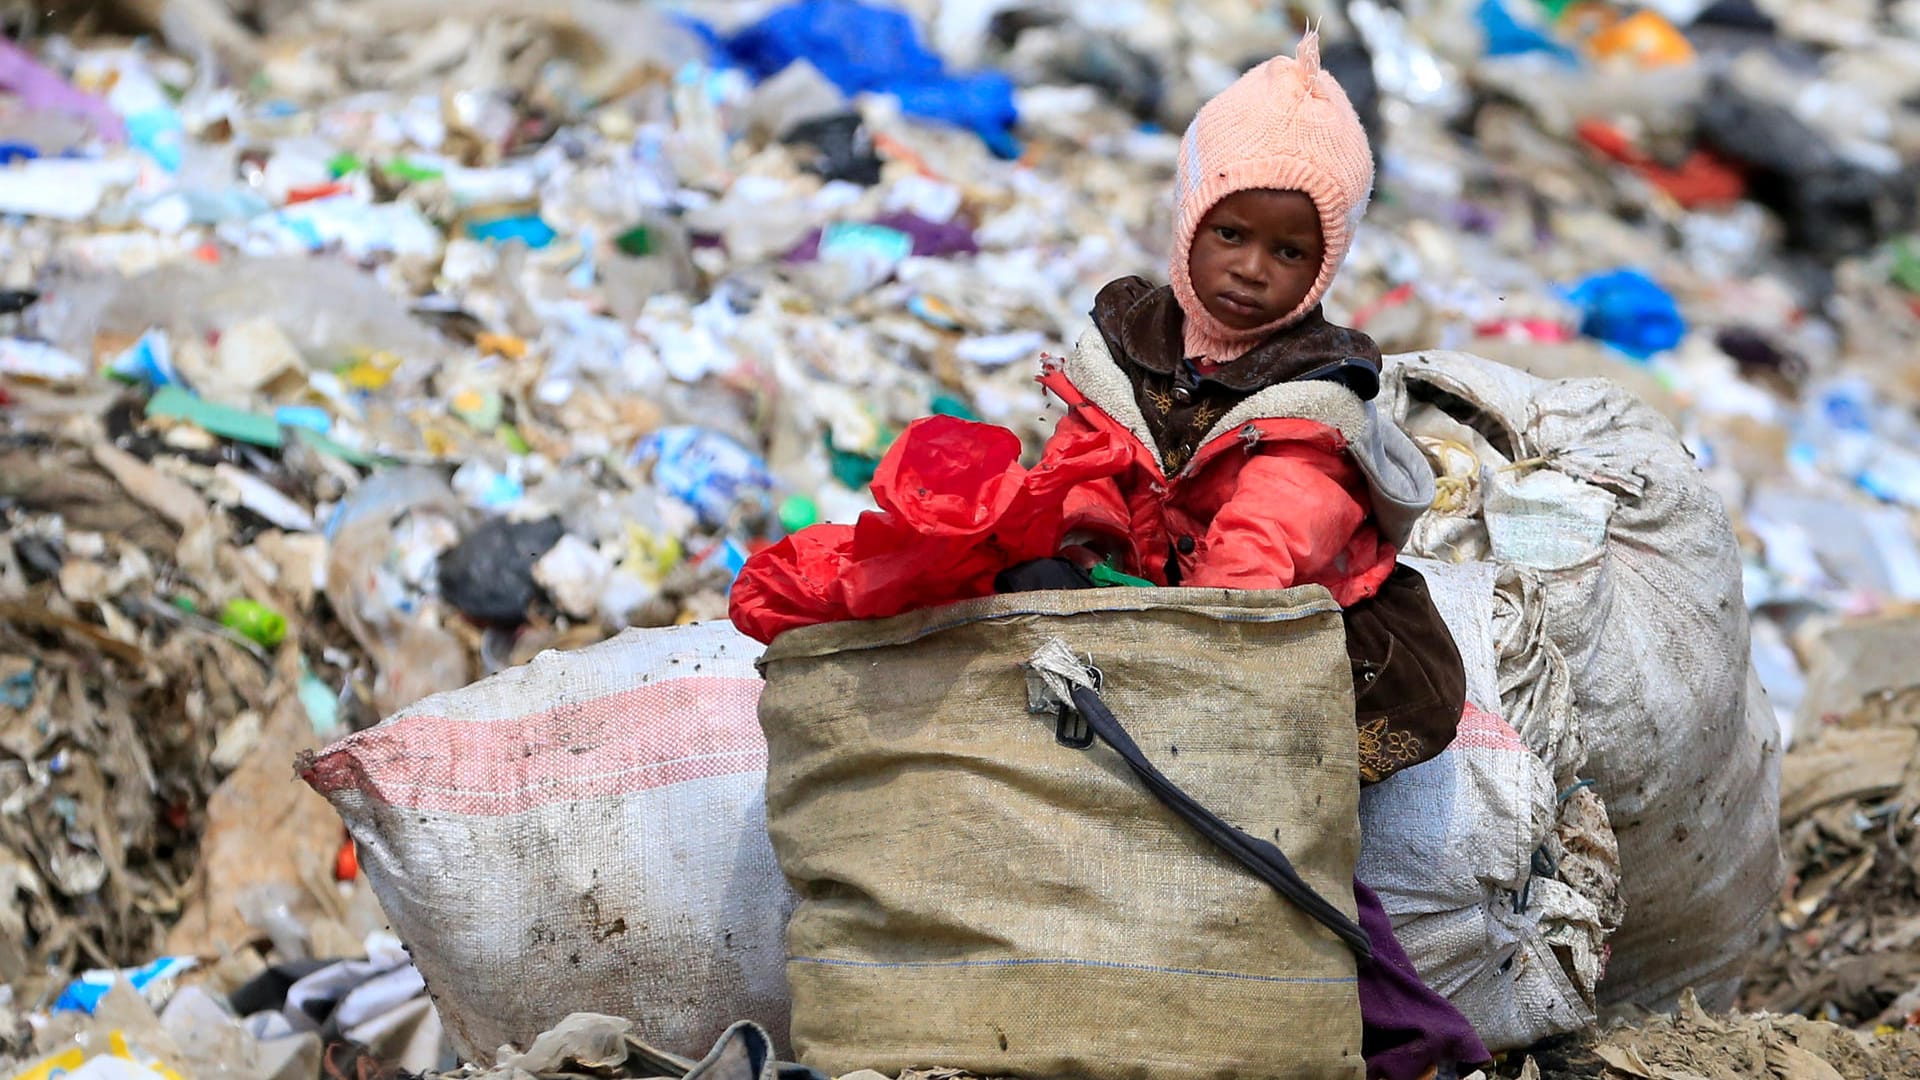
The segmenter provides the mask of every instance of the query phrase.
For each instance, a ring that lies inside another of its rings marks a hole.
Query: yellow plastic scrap
[[[401,363],[401,358],[389,352],[375,351],[348,367],[342,374],[343,381],[353,390],[378,391],[390,384]]]
[[[459,392],[455,395],[451,404],[456,414],[469,414],[476,413],[485,406],[485,395],[476,390],[467,389]]]
[[[475,344],[484,353],[515,361],[523,360],[528,354],[529,346],[526,340],[514,335],[483,332],[476,336]]]
[[[679,537],[669,534],[659,534],[638,524],[628,523],[627,528],[627,550],[621,564],[622,569],[640,579],[657,584],[675,566],[684,559],[684,550]]]
[[[56,1080],[81,1069],[90,1058],[104,1056],[124,1060],[140,1066],[163,1080],[184,1080],[181,1074],[162,1063],[151,1055],[129,1044],[123,1032],[114,1029],[108,1035],[108,1045],[104,1054],[89,1054],[84,1048],[73,1047],[35,1062],[22,1072],[14,1074],[13,1080]]]
[[[460,438],[436,425],[422,426],[420,433],[424,448],[429,455],[435,458],[448,458],[454,456],[460,447]]]
[[[478,431],[491,431],[499,426],[503,410],[503,400],[498,393],[470,387],[456,391],[450,403],[452,413]]]

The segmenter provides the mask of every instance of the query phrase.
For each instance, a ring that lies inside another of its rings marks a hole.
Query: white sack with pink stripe
[[[767,839],[764,799],[766,749],[757,718],[760,646],[723,622],[628,632],[584,651],[548,654],[466,688],[432,697],[301,762],[301,775],[339,810],[358,846],[361,866],[397,933],[407,945],[461,1057],[489,1064],[504,1044],[524,1045],[574,1011],[634,1018],[637,1035],[662,1048],[698,1059],[734,1020],[757,1020],[785,1047],[789,1005],[784,977],[785,927],[793,902]]]

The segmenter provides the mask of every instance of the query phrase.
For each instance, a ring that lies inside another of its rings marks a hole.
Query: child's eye
[[[1238,243],[1240,236],[1238,230],[1223,226],[1216,226],[1213,230],[1214,234],[1221,240],[1228,243]]]
[[[1286,261],[1299,261],[1305,258],[1305,252],[1296,246],[1284,245],[1279,248],[1277,253],[1280,258]]]

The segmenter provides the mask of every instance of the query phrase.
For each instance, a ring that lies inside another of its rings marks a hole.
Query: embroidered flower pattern
[[[1370,783],[1377,782],[1401,768],[1416,762],[1422,758],[1424,746],[1418,737],[1406,731],[1387,729],[1387,717],[1380,717],[1358,728],[1359,766],[1363,779]]]

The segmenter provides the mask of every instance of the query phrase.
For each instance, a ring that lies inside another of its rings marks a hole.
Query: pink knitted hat
[[[1276,57],[1252,69],[1199,110],[1183,140],[1177,174],[1175,234],[1169,276],[1172,289],[1185,315],[1186,354],[1219,362],[1234,359],[1264,337],[1297,320],[1319,303],[1347,255],[1354,230],[1368,203],[1374,176],[1370,146],[1357,114],[1334,77],[1320,67],[1318,35],[1310,29],[1300,41],[1294,58]],[[1232,331],[1206,311],[1190,282],[1189,251],[1201,219],[1224,197],[1248,189],[1298,190],[1311,197],[1320,215],[1324,241],[1323,261],[1312,289],[1295,310],[1271,324],[1248,331]]]

